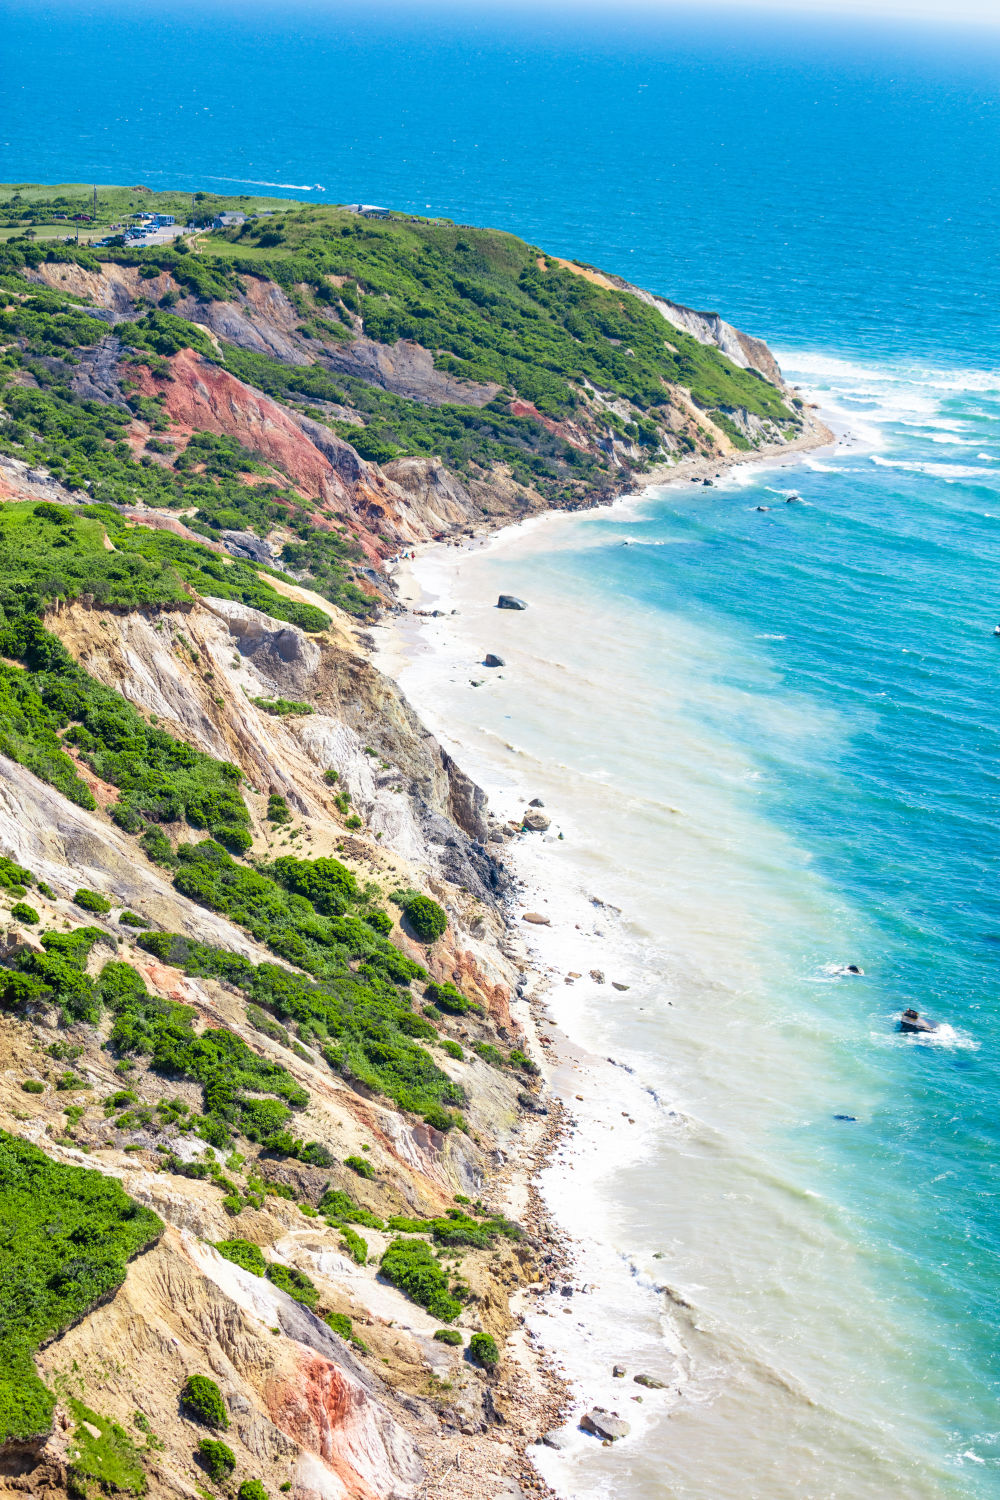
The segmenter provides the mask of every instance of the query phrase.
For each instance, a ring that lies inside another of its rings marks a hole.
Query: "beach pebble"
[[[612,987],[617,991],[623,992],[628,990],[631,986],[618,982],[612,981]]]
[[[542,799],[536,797],[529,802],[529,807],[536,808],[541,808],[545,805]]]
[[[523,921],[536,925],[551,925],[550,919],[544,915],[534,912],[527,912],[522,918]]]
[[[613,1378],[624,1378],[626,1374],[626,1367],[617,1363],[613,1368]]]
[[[579,1424],[581,1429],[598,1437],[604,1441],[613,1442],[627,1436],[630,1431],[630,1424],[616,1414],[608,1411],[601,1407],[594,1407],[582,1417]]]

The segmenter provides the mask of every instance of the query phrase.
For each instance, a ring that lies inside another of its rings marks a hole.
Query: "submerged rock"
[[[899,1022],[899,1031],[906,1033],[916,1033],[921,1034],[935,1032],[938,1028],[938,1024],[920,1016],[916,1010],[909,1008],[902,1013]]]
[[[633,1377],[634,1383],[638,1384],[649,1389],[662,1389],[666,1388],[666,1383],[654,1377],[644,1373],[640,1373]]]
[[[524,611],[528,607],[526,602],[515,596],[505,594],[501,594],[498,599],[497,608],[501,609],[516,610]]]

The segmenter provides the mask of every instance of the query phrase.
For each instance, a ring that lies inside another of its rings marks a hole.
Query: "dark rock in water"
[[[501,609],[516,610],[525,610],[528,606],[524,601],[514,596],[506,594],[501,594],[498,599],[497,608]]]
[[[852,975],[863,976],[865,971],[859,966],[855,964],[850,964],[846,966],[845,972]]]
[[[617,991],[623,992],[628,990],[631,986],[620,982],[612,981],[612,987]]]
[[[650,1389],[666,1389],[666,1383],[648,1374],[640,1373],[633,1377],[635,1383]]]
[[[845,1114],[838,1113],[833,1116],[834,1119],[839,1121],[856,1122],[857,1118],[855,1115]]]
[[[487,653],[483,660],[482,664],[486,667],[495,668],[504,666],[505,662],[503,658],[492,653]]]
[[[614,1378],[624,1378],[626,1374],[626,1367],[619,1364],[614,1365],[612,1373]]]
[[[762,505],[759,505],[754,508],[759,512],[765,512],[769,511],[771,507]]]
[[[530,801],[528,805],[533,808],[540,808],[544,807],[544,803],[542,799],[538,798],[535,798]]]
[[[712,487],[714,486],[714,482],[711,478],[706,478],[701,481],[704,486]]]
[[[903,1012],[899,1022],[899,1031],[906,1033],[914,1033],[921,1034],[934,1032],[938,1029],[938,1025],[919,1015],[914,1009],[910,1008]]]
[[[628,1435],[631,1426],[616,1414],[595,1406],[582,1417],[579,1424],[581,1429],[606,1441],[613,1442]]]

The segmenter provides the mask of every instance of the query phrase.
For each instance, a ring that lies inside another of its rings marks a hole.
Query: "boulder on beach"
[[[589,971],[590,978],[596,983],[601,984],[605,984],[605,976],[603,972],[597,969],[593,969]]]
[[[630,1431],[630,1424],[616,1414],[601,1407],[594,1407],[581,1418],[579,1425],[582,1430],[596,1436],[605,1441],[613,1442],[625,1437]]]
[[[487,653],[484,658],[482,663],[485,667],[494,668],[502,667],[506,664],[503,658],[493,653]]]
[[[545,805],[542,799],[535,797],[529,803],[529,807],[534,808],[541,808]]]
[[[529,912],[524,914],[522,921],[537,925],[551,925],[550,919],[546,916],[533,912]]]
[[[505,594],[501,594],[498,599],[497,608],[511,610],[524,610],[528,607],[526,602],[515,596]]]
[[[638,1384],[649,1389],[662,1389],[666,1388],[666,1382],[660,1380],[650,1375],[643,1373],[639,1373],[633,1377],[634,1383]]]
[[[551,820],[545,813],[535,808],[530,808],[523,814],[523,827],[530,831],[539,832],[546,831],[550,826]]]
[[[620,982],[612,981],[612,987],[617,991],[623,992],[628,990],[631,987],[626,984]]]

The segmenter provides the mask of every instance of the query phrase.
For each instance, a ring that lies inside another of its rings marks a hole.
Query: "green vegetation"
[[[442,907],[430,897],[416,892],[403,892],[394,894],[393,900],[397,901],[418,940],[426,944],[431,944],[444,933],[448,924],[447,915]]]
[[[424,995],[438,1010],[455,1015],[464,1015],[470,1010],[482,1010],[479,1005],[467,999],[450,981],[442,983],[433,981],[425,986]]]
[[[44,1093],[44,1083],[40,1080],[28,1078],[24,1080],[21,1085],[22,1090],[27,1093],[36,1095]]]
[[[268,1494],[260,1480],[256,1479],[250,1479],[242,1482],[238,1488],[237,1500],[269,1500]]]
[[[219,1483],[232,1474],[236,1466],[236,1459],[231,1449],[221,1440],[206,1438],[199,1440],[196,1452],[199,1460],[213,1482]],[[223,1424],[216,1422],[208,1425],[219,1426]]]
[[[345,1250],[356,1264],[361,1265],[367,1264],[368,1258],[368,1245],[364,1238],[358,1234],[348,1225],[342,1225],[341,1230],[341,1248]]]
[[[347,1315],[335,1312],[329,1312],[324,1315],[324,1320],[332,1330],[345,1340],[349,1340],[352,1335],[352,1321]]]
[[[128,1260],[157,1240],[164,1227],[156,1215],[132,1202],[117,1183],[96,1171],[56,1164],[35,1146],[0,1131],[0,1443],[47,1431],[55,1400],[38,1377],[32,1356],[37,1346],[69,1325],[124,1281]]]
[[[499,1362],[500,1352],[495,1340],[488,1333],[478,1332],[472,1335],[469,1344],[469,1357],[476,1363],[488,1370],[493,1370]]]
[[[320,1199],[319,1208],[331,1224],[340,1225],[348,1223],[381,1230],[386,1226],[379,1217],[354,1202],[350,1195],[342,1190],[328,1187]]]
[[[227,1259],[262,1278],[266,1273],[267,1263],[258,1245],[245,1239],[236,1238],[215,1243],[215,1248]]]
[[[439,1044],[444,1052],[456,1060],[464,1060],[464,1051],[460,1044],[449,1038],[445,1038],[440,1040]]]
[[[441,1328],[436,1330],[433,1336],[434,1340],[453,1347],[460,1347],[463,1343],[463,1335],[458,1329],[450,1328]]]
[[[121,924],[138,929],[148,929],[150,925],[149,921],[140,914],[127,910],[123,910],[120,915],[119,920]]]
[[[447,1273],[434,1256],[427,1242],[421,1239],[401,1237],[393,1240],[383,1254],[380,1267],[382,1275],[412,1300],[442,1322],[453,1322],[461,1310],[461,1303],[449,1293]]]
[[[314,706],[307,703],[282,698],[274,699],[269,699],[262,697],[255,697],[250,700],[256,705],[272,716],[306,715],[313,714],[315,710]]]
[[[181,1403],[187,1415],[204,1425],[224,1432],[229,1426],[228,1414],[218,1385],[210,1377],[195,1374],[188,1378],[180,1394]]]
[[[74,902],[83,909],[95,914],[104,915],[111,911],[112,904],[109,900],[100,894],[84,888],[79,888],[74,895]]]
[[[370,1180],[375,1178],[375,1170],[369,1162],[362,1158],[352,1154],[344,1159],[344,1165],[361,1177]]]
[[[11,908],[11,916],[17,921],[32,925],[37,924],[40,919],[37,910],[24,902],[16,902]]]
[[[121,1427],[110,1419],[92,1410],[77,1399],[69,1398],[67,1403],[77,1424],[72,1437],[69,1455],[69,1493],[86,1496],[88,1483],[92,1482],[104,1493],[122,1493],[140,1496],[147,1490],[147,1481],[140,1451]],[[97,1428],[98,1436],[94,1435],[92,1428]]]
[[[311,1310],[315,1310],[319,1297],[318,1289],[306,1274],[296,1269],[274,1262],[267,1265],[266,1276],[274,1285]]]

